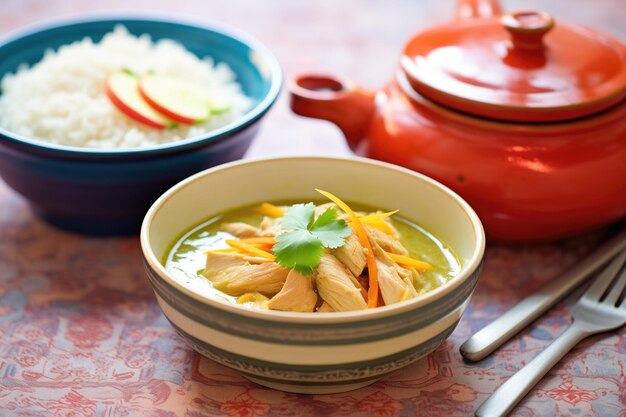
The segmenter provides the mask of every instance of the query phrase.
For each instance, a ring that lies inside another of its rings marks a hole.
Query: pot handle
[[[503,13],[500,6],[498,0],[458,0],[455,16],[458,19],[484,18],[499,16]]]
[[[368,125],[373,115],[375,107],[375,93],[360,87],[351,80],[328,75],[312,74],[304,74],[293,79],[289,87],[290,93],[290,105],[293,112],[302,116],[327,120],[337,125],[345,136],[349,146],[354,150],[358,144],[365,136]]]

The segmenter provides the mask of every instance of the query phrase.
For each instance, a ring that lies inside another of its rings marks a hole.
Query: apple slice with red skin
[[[174,122],[158,112],[145,101],[140,94],[139,89],[139,80],[134,76],[126,72],[117,72],[109,77],[106,86],[106,94],[115,106],[126,115],[136,121],[158,129],[162,129],[173,126]]]
[[[202,87],[183,79],[162,75],[148,75],[141,78],[139,84],[139,91],[141,95],[155,110],[176,121],[188,124],[193,124],[202,122],[209,118],[211,114],[211,109],[209,105],[209,98]]]

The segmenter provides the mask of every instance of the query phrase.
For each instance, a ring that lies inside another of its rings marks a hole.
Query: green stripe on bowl
[[[421,344],[397,353],[372,360],[349,363],[328,365],[305,365],[283,364],[265,361],[225,351],[196,338],[174,324],[170,322],[185,341],[195,350],[202,355],[216,362],[247,375],[270,382],[281,383],[323,383],[336,384],[342,382],[352,384],[381,376],[408,365],[435,350],[452,332],[458,323],[458,321],[439,334]]]
[[[203,303],[181,292],[169,285],[146,263],[146,271],[156,293],[173,308],[188,318],[217,331],[242,337],[270,343],[293,345],[338,345],[371,342],[398,336],[417,330],[437,321],[457,308],[468,298],[475,287],[480,271],[480,267],[465,282],[450,293],[433,304],[392,316],[345,323],[298,323],[294,324],[253,318],[228,312]]]

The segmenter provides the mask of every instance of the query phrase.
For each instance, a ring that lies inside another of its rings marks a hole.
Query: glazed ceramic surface
[[[542,12],[528,11],[500,16],[500,7],[492,0],[464,0],[459,2],[457,20],[428,30],[408,42],[393,80],[379,91],[368,91],[349,80],[327,75],[306,75],[296,78],[291,86],[292,108],[298,114],[332,121],[342,130],[351,149],[358,154],[398,164],[429,175],[455,190],[471,204],[480,216],[490,237],[503,241],[540,241],[565,237],[615,221],[626,216],[626,46],[618,40],[595,30],[559,22]]]
[[[89,234],[124,234],[137,232],[147,209],[163,191],[189,175],[215,165],[241,158],[258,129],[258,121],[273,104],[280,90],[282,75],[279,65],[271,53],[257,41],[231,29],[212,24],[173,20],[163,18],[99,16],[59,21],[26,29],[4,38],[0,43],[0,77],[16,70],[22,63],[33,64],[39,61],[47,49],[53,49],[88,36],[97,42],[116,25],[122,24],[132,33],[138,35],[147,33],[155,40],[163,38],[174,39],[199,56],[212,56],[216,62],[226,62],[233,70],[244,91],[254,101],[251,110],[238,120],[203,136],[147,148],[116,150],[99,150],[56,145],[16,135],[0,128],[0,175],[15,190],[28,199],[35,212],[53,224],[63,228]]]
[[[164,314],[190,346],[203,355],[238,371],[248,378],[260,384],[286,391],[308,393],[325,393],[346,391],[370,384],[381,377],[426,355],[440,345],[454,329],[467,305],[478,278],[485,242],[481,223],[471,208],[453,192],[429,178],[396,166],[364,159],[293,157],[231,163],[202,172],[180,183],[165,193],[150,209],[142,226],[141,243],[148,276]],[[363,311],[316,314],[253,310],[212,299],[194,291],[188,283],[169,274],[161,263],[173,243],[184,233],[208,218],[222,211],[262,201],[317,198],[314,189],[319,186],[349,201],[387,209],[399,209],[403,216],[423,226],[452,248],[460,259],[462,267],[457,276],[447,283],[423,296],[404,303]],[[204,195],[220,198],[198,198]]]

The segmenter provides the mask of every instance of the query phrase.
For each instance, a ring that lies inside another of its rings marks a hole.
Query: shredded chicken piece
[[[417,293],[411,281],[408,277],[404,278],[400,276],[400,270],[406,273],[405,268],[399,267],[387,254],[376,241],[372,241],[372,248],[376,258],[376,262],[378,270],[378,282],[381,295],[385,304],[388,305],[414,297]]]
[[[360,243],[357,236],[354,232],[345,239],[344,245],[336,249],[331,250],[331,254],[334,256],[346,266],[355,277],[357,277],[361,275],[367,263],[367,258],[365,254],[363,246]]]
[[[402,278],[406,285],[405,290],[401,297],[401,301],[417,297],[418,293],[411,279],[407,277],[408,278]]]
[[[256,291],[271,297],[281,290],[288,274],[289,270],[273,262],[268,262],[267,259],[242,255],[235,253],[208,252],[205,269],[203,275],[213,282],[215,288],[229,295],[239,296],[247,292],[252,292]]]
[[[317,310],[318,313],[332,312],[336,311],[326,302],[323,302],[323,303]]]
[[[376,259],[376,263],[378,268],[378,281],[381,295],[386,305],[389,305],[401,301],[406,288],[406,282],[399,276],[397,270],[392,266],[394,265],[387,264],[379,259]]]
[[[232,223],[223,223],[221,226],[222,230],[236,237],[241,238],[245,238],[258,237],[262,236],[261,231],[257,228],[253,226],[243,222],[234,222]]]
[[[365,229],[371,242],[372,241],[379,245],[384,251],[406,256],[408,256],[408,252],[406,248],[402,245],[400,241],[383,232],[382,231],[371,226],[365,225]]]
[[[269,299],[264,295],[258,292],[248,292],[238,297],[237,302],[239,304],[245,304],[247,307],[257,309],[263,310],[267,310],[268,308]]]
[[[269,301],[268,308],[274,310],[304,312],[313,312],[317,303],[318,295],[314,292],[313,287],[312,278],[303,275],[294,270],[290,270],[282,289]]]
[[[348,311],[366,309],[367,305],[361,294],[360,289],[357,285],[356,279],[337,258],[329,254],[324,254],[316,271],[315,281],[319,295],[336,311]]]
[[[398,265],[397,269],[399,276],[403,279],[409,279],[413,286],[417,288],[421,284],[419,271],[413,267],[402,266]]]
[[[262,220],[260,224],[260,228],[261,230],[262,236],[276,236],[281,233],[281,227],[277,224],[276,219],[268,216],[265,216]]]

